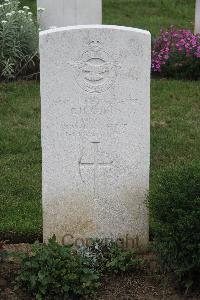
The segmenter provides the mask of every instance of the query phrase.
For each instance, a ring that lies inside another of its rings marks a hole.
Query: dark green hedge
[[[154,235],[154,248],[162,268],[164,271],[173,272],[173,273],[181,284],[187,287],[198,285],[200,281],[200,162],[194,162],[189,165],[170,167],[160,172],[157,179],[151,189],[149,202],[152,220],[152,227]]]

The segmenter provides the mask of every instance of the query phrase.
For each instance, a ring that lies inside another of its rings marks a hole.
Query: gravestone
[[[132,28],[113,26],[90,25],[92,26],[75,26],[40,32],[41,78],[42,125],[43,173],[43,193],[44,241],[55,234],[60,243],[67,236],[72,242],[78,238],[85,242],[89,238],[109,238],[129,243],[128,248],[136,245],[142,249],[146,249],[148,242],[148,211],[146,205],[146,197],[148,192],[149,180],[150,132],[150,47],[151,41],[149,32]]]
[[[196,0],[196,4],[195,15],[195,34],[196,34],[200,33],[200,0]]]
[[[37,0],[38,12],[38,17],[40,24],[42,30],[48,29],[51,27],[63,27],[73,25],[102,24],[102,0]],[[46,9],[41,13],[40,8]]]

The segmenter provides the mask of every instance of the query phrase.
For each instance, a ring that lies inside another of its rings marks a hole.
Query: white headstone
[[[63,27],[73,25],[102,24],[102,0],[37,0],[38,12],[38,18],[40,22],[40,26],[42,30],[48,29],[51,27]],[[40,8],[46,9],[41,13]]]
[[[196,0],[196,4],[195,15],[195,34],[196,34],[200,33],[200,0]]]
[[[148,211],[145,203],[149,185],[150,133],[150,62],[151,58],[150,49],[151,42],[150,33],[142,30],[124,27],[95,25],[97,26],[76,26],[40,32],[41,78],[42,124],[43,175],[43,191],[44,241],[55,234],[60,243],[65,235],[74,240],[78,237],[84,239],[91,238],[110,238],[136,241],[141,248],[146,248],[148,241]]]

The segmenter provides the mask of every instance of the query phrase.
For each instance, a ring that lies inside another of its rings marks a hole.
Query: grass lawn
[[[39,84],[21,83],[13,83],[0,85],[0,168],[1,172],[0,177],[0,232],[11,232],[22,233],[27,232],[33,235],[41,231],[42,222],[41,213],[41,158],[40,135],[40,115],[39,88]]]
[[[172,25],[188,28],[193,30],[194,24],[195,4],[195,0],[102,0],[103,4],[103,24],[111,24],[128,26],[141,28],[149,30],[152,34],[154,36],[159,32],[160,28],[167,28]],[[22,3],[24,5],[29,5],[36,14],[36,0],[23,0]]]
[[[0,84],[0,239],[7,238],[17,241],[27,240],[40,236],[42,231],[41,186],[41,161],[40,116],[39,83],[35,82],[17,82],[19,83]],[[199,100],[200,90],[200,82],[163,80],[152,80],[151,93],[151,176],[151,184],[155,184],[156,176],[160,169],[170,164],[189,162],[198,158],[200,150],[199,130],[199,114],[200,104]],[[194,0],[150,0],[104,0],[104,23],[132,26],[148,29],[155,35],[163,27],[167,27],[172,24],[179,25],[186,28],[192,28],[192,21],[194,17]],[[24,4],[35,7],[35,1],[24,0]]]
[[[14,236],[16,241],[19,235],[21,240],[23,235],[27,237],[31,236],[35,237],[41,233],[42,224],[41,207],[41,159],[40,136],[40,114],[39,83],[22,83],[0,84],[0,168],[1,172],[0,177],[0,214],[1,218],[0,227],[1,236],[8,236],[8,232],[16,233]],[[198,139],[200,128],[198,128],[200,103],[199,104],[200,86],[198,82],[166,80],[152,80],[151,97],[152,108],[151,113],[151,123],[152,127],[151,136],[151,184],[155,182],[156,174],[160,169],[170,164],[189,162],[193,159],[198,159],[200,148],[200,139]]]

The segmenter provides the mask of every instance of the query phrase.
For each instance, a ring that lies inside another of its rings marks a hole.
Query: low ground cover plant
[[[135,270],[143,264],[143,260],[137,259],[134,251],[130,249],[124,249],[115,242],[110,240],[93,240],[91,244],[87,246],[79,247],[78,251],[82,256],[88,259],[90,267],[92,266],[102,274],[115,273],[126,272],[130,270]]]
[[[88,266],[88,261],[80,255],[69,246],[62,246],[57,243],[55,237],[49,240],[48,244],[36,244],[33,248],[31,255],[25,254],[21,255],[21,269],[17,281],[17,287],[21,287],[36,297],[36,299],[51,299],[54,297],[62,297],[63,300],[75,295],[78,296],[94,295],[99,285],[99,273]]]
[[[15,0],[5,0],[1,1],[0,8],[0,77],[1,80],[6,80],[22,78],[31,78],[39,72],[39,64],[38,41],[38,28],[37,24],[34,20],[28,6],[24,6],[21,10],[19,1]]]
[[[35,244],[31,254],[26,254],[20,255],[21,262],[21,266],[19,274],[17,278],[17,283],[16,288],[22,288],[38,299],[67,299],[70,297],[86,297],[88,296],[93,297],[100,285],[100,279],[105,273],[114,272],[122,272],[139,265],[140,261],[134,257],[134,253],[123,251],[117,244],[113,243],[107,244],[107,245],[94,241],[89,248],[79,248],[78,250],[72,246],[64,246],[57,243],[54,236],[47,244]]]
[[[153,221],[154,243],[154,248],[162,269],[166,272],[173,272],[180,285],[187,288],[198,286],[200,278],[200,162],[194,162],[189,165],[178,166],[165,169],[158,175],[157,182],[152,186],[150,196],[150,209]]]
[[[179,79],[194,79],[196,80],[200,78],[200,34],[194,35],[190,30],[184,29],[177,29],[173,27],[166,31],[161,31],[159,36],[154,40],[152,50],[152,72],[155,74],[159,74],[168,77],[173,77]]]

